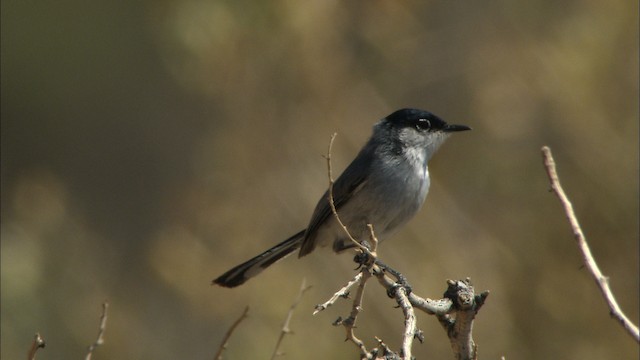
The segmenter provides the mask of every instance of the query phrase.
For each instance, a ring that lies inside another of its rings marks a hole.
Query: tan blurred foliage
[[[213,277],[304,227],[317,200],[328,184],[323,156],[331,133],[339,132],[334,148],[335,170],[342,169],[369,135],[371,125],[391,111],[406,106],[425,108],[452,122],[470,125],[475,131],[453,137],[430,164],[433,183],[425,208],[393,241],[381,244],[379,256],[405,273],[419,295],[438,298],[448,278],[472,277],[477,288],[493,292],[476,322],[475,333],[482,358],[533,359],[636,359],[639,347],[609,317],[605,305],[581,261],[560,206],[548,190],[539,150],[545,143],[553,149],[564,186],[570,196],[595,255],[626,313],[638,323],[638,2],[576,0],[567,2],[269,1],[24,2],[2,1],[2,121],[1,358],[12,359],[23,357],[36,330],[48,341],[38,358],[79,358],[94,339],[103,300],[111,303],[105,345],[96,350],[95,358],[154,359],[211,358],[226,329],[247,304],[252,312],[232,338],[225,356],[231,359],[265,358],[273,350],[280,326],[304,276],[314,288],[305,294],[291,325],[296,334],[284,340],[285,358],[355,358],[356,351],[330,323],[348,310],[340,305],[312,318],[311,310],[352,276],[351,256],[336,257],[320,252],[300,261],[291,257],[240,288],[231,290],[208,286]],[[370,286],[360,320],[360,335],[371,343],[375,334],[397,349],[402,327],[400,313],[378,288]],[[417,358],[450,358],[449,345],[436,320],[422,315],[418,320],[427,342],[414,348]]]

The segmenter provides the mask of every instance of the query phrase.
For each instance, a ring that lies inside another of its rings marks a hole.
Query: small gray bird
[[[400,109],[381,120],[373,128],[373,134],[354,160],[337,179],[333,186],[333,198],[338,214],[355,240],[366,243],[370,234],[366,224],[372,224],[377,238],[382,241],[400,228],[415,215],[422,205],[428,192],[430,182],[427,164],[430,159],[452,132],[470,130],[469,126],[449,124],[430,112],[416,109]],[[334,217],[329,203],[327,190],[317,204],[307,228],[251,259],[229,270],[212,282],[225,287],[236,287],[299,248],[299,257],[307,255],[317,247],[331,244],[336,253],[355,246],[347,236]]]

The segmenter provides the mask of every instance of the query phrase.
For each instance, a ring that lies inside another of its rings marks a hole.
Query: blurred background
[[[225,359],[267,358],[273,351],[282,323],[304,277],[313,288],[304,295],[281,349],[287,359],[357,358],[357,350],[331,322],[348,314],[349,303],[344,301],[315,317],[310,314],[354,274],[351,255],[333,256],[322,250],[298,262],[293,256],[233,291],[208,285],[214,277],[303,228],[328,182],[324,156],[331,133],[337,132],[333,154],[335,175],[347,165],[370,134],[372,124],[394,110],[405,106],[429,109],[449,122],[469,125],[475,130],[453,136],[429,165],[433,184],[426,205],[410,225],[378,249],[382,259],[405,273],[417,294],[438,299],[446,289],[445,279],[471,277],[477,289],[492,291],[477,319],[474,333],[483,359],[638,359],[638,346],[609,315],[608,309],[582,262],[560,204],[550,191],[539,151],[544,144],[552,147],[562,180],[597,259],[623,309],[637,325],[639,316],[638,165],[638,2],[574,0],[560,2],[378,1],[119,1],[2,1],[1,317],[1,358],[24,358],[36,330],[48,341],[38,359],[82,358],[96,336],[102,301],[111,303],[104,345],[95,352],[95,359],[211,359],[227,329],[248,304],[251,312],[232,337]],[[372,347],[376,335],[397,350],[403,327],[401,312],[376,283],[369,284],[357,333]],[[451,359],[447,337],[435,319],[420,313],[418,320],[427,342],[413,347],[417,358]]]

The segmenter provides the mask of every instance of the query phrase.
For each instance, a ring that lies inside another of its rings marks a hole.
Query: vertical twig
[[[582,255],[584,263],[595,280],[610,310],[611,316],[616,319],[631,336],[638,342],[640,342],[640,335],[638,327],[631,322],[621,310],[610,288],[608,277],[604,276],[598,266],[591,252],[583,232],[574,212],[572,205],[561,185],[556,170],[556,165],[549,147],[545,146],[542,149],[545,168],[551,184],[552,191],[556,194],[564,208],[566,216],[572,228],[573,234]]]
[[[344,319],[338,319],[335,323],[335,325],[344,325],[347,335],[346,339],[354,343],[360,350],[362,356],[367,357],[368,352],[363,341],[356,336],[354,330],[356,326],[357,317],[362,309],[362,304],[365,286],[367,281],[371,276],[371,272],[367,268],[363,268],[361,271],[362,276],[360,280],[360,284],[357,290],[352,306],[351,312],[348,318]]]
[[[413,340],[416,336],[417,332],[417,326],[415,312],[413,307],[411,304],[407,295],[407,290],[403,287],[398,287],[395,292],[395,297],[396,301],[402,310],[405,318],[405,330],[403,334],[401,353],[402,359],[412,359],[412,348]]]
[[[280,346],[285,335],[291,333],[289,326],[293,313],[296,308],[300,302],[304,293],[312,287],[306,285],[306,279],[304,277],[301,285],[300,290],[296,298],[292,304],[288,312],[281,331],[280,335],[278,339],[273,353],[271,357],[271,360],[275,359],[280,354],[278,350]]]
[[[32,342],[30,349],[28,353],[28,360],[35,360],[36,354],[36,352],[41,348],[45,348],[46,344],[44,340],[39,333],[36,333]]]
[[[338,214],[337,209],[335,205],[333,193],[333,188],[334,182],[332,174],[331,156],[332,146],[335,138],[337,134],[333,133],[330,139],[326,156],[329,180],[328,199],[330,207],[335,218],[338,223],[342,228],[347,236],[356,247],[365,253],[373,257],[369,250],[354,238],[353,237],[346,226],[341,220]]]
[[[240,316],[231,326],[227,332],[214,357],[214,360],[222,360],[222,354],[226,348],[229,340],[232,334],[237,327],[247,316],[249,310],[249,306],[246,306],[243,312]]]
[[[107,315],[108,307],[109,305],[107,301],[102,304],[103,311],[102,309],[102,314],[100,320],[98,335],[96,341],[88,347],[88,352],[84,360],[90,360],[92,356],[93,352],[96,348],[104,343],[104,333],[106,329]]]

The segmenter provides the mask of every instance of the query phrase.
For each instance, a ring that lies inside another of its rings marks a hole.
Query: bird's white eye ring
[[[416,129],[419,130],[431,129],[431,124],[429,120],[427,119],[419,119],[417,124],[416,125]]]

